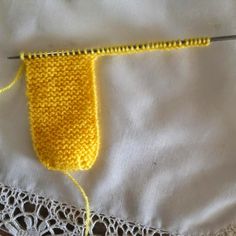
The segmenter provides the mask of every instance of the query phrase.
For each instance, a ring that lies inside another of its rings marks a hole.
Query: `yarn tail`
[[[63,172],[74,184],[76,187],[81,193],[83,197],[86,207],[86,215],[85,228],[86,226],[85,231],[85,236],[88,236],[90,228],[90,210],[91,212],[90,207],[89,200],[84,190],[80,185],[76,179],[68,172]]]
[[[9,84],[2,88],[0,88],[0,94],[1,94],[12,88],[15,84],[21,77],[23,72],[24,66],[24,64],[21,64],[19,68],[13,81],[9,83]]]

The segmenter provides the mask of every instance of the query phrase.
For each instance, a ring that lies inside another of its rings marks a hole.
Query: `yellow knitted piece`
[[[99,56],[129,54],[157,50],[169,50],[193,47],[202,47],[210,45],[210,38],[200,38],[179,40],[122,46],[108,47],[104,48],[64,51],[49,53],[35,53],[21,54],[21,59],[24,60],[26,66],[27,88],[27,93],[29,104],[30,119],[33,143],[37,155],[43,164],[49,169],[64,171],[82,170],[91,168],[97,157],[99,146],[99,133],[97,109],[97,102],[95,80],[95,59]]]
[[[27,92],[29,107],[29,113],[31,126],[31,130],[34,148],[41,162],[49,169],[64,171],[80,170],[89,169],[95,161],[99,150],[99,134],[97,110],[97,105],[96,90],[94,74],[94,68],[95,56],[91,55],[72,55],[64,57],[62,56],[46,57],[46,58],[41,57],[30,59],[25,59]]]

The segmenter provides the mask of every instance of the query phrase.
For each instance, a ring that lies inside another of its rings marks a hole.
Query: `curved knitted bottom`
[[[27,92],[29,107],[30,119],[33,143],[36,152],[42,163],[49,169],[68,171],[85,169],[89,169],[95,161],[98,153],[99,145],[99,135],[97,109],[97,101],[94,70],[95,56],[89,55],[71,55],[69,56],[59,56],[25,59],[27,82]]]

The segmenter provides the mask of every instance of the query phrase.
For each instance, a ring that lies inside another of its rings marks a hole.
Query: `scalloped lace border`
[[[83,235],[85,230],[84,225],[85,217],[85,213],[84,209],[79,209],[68,204],[52,200],[36,194],[32,194],[13,187],[6,186],[0,183],[0,228],[16,236],[27,236],[66,235]],[[130,222],[114,217],[92,212],[91,217],[91,224],[90,235],[102,235],[106,236],[115,235],[121,235],[140,236],[144,235],[153,236],[176,236],[178,235],[163,230],[144,226],[136,223]],[[216,232],[214,235],[221,236],[231,235],[230,236],[236,235],[236,225],[229,225],[229,226]]]

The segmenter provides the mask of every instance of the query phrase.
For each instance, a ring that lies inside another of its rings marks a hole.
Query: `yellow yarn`
[[[9,84],[2,88],[0,88],[0,94],[3,93],[8,90],[12,88],[15,84],[21,77],[24,67],[24,66],[22,63],[19,68],[13,81],[9,83]]]
[[[84,190],[83,189],[72,175],[68,172],[64,172],[64,173],[74,184],[81,193],[84,199],[85,204],[86,208],[86,220],[85,225],[86,227],[85,232],[85,236],[87,236],[89,232],[90,226],[90,207],[88,198]]]
[[[152,42],[144,44],[140,44],[121,46],[112,47],[93,49],[88,49],[87,51],[92,54],[105,55],[118,55],[129,54],[145,52],[151,51],[162,50],[166,51],[169,50],[179,49],[195,47],[202,47],[209,46],[210,44],[210,38],[206,37],[202,38],[198,38],[181,40],[166,41],[156,42]],[[82,52],[85,50],[81,51]]]
[[[41,53],[38,58],[28,59],[24,59],[26,67],[26,77],[27,93],[29,105],[29,113],[31,126],[31,130],[34,148],[41,162],[49,169],[64,171],[68,171],[83,170],[91,168],[97,157],[99,146],[99,134],[97,110],[97,101],[94,68],[95,57],[91,55],[86,55],[43,57]]]

